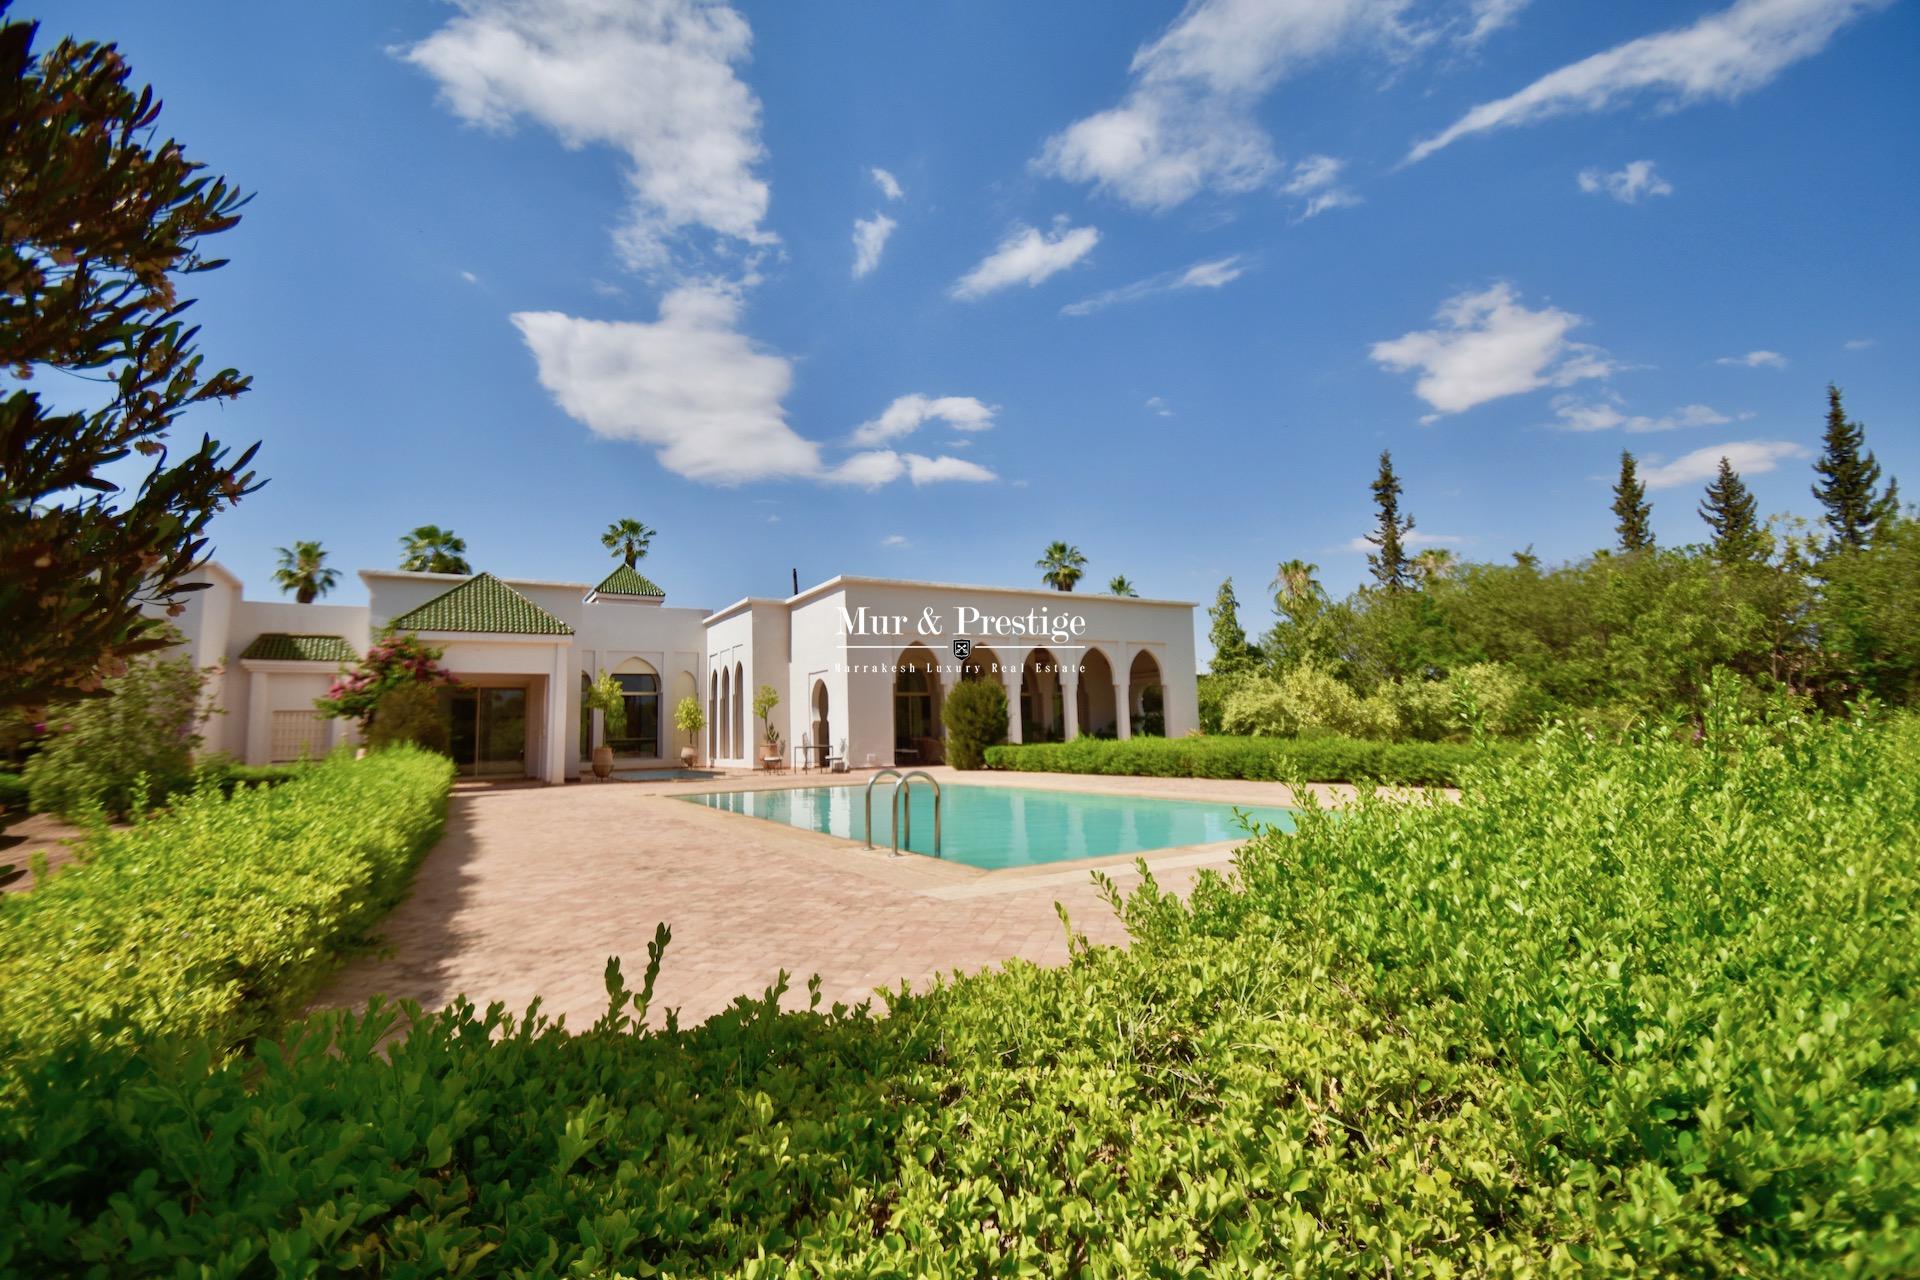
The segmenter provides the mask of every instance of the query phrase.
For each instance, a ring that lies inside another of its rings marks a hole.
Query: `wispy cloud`
[[[1786,368],[1789,361],[1779,353],[1767,350],[1754,350],[1743,355],[1722,357],[1715,360],[1718,365],[1754,368],[1766,367],[1775,368]]]
[[[1451,547],[1467,545],[1471,540],[1462,536],[1429,533],[1416,529],[1404,535],[1401,545],[1410,549],[1429,546],[1434,547]],[[1361,552],[1372,552],[1378,549],[1364,534],[1353,538],[1344,546],[1346,550]]]
[[[1259,101],[1289,74],[1352,45],[1368,44],[1396,53],[1416,46],[1425,36],[1402,21],[1409,0],[1192,0],[1159,38],[1139,49],[1131,62],[1131,85],[1119,104],[1075,122],[1049,140],[1034,163],[1037,170],[1075,182],[1087,182],[1137,208],[1169,209],[1205,190],[1228,195],[1255,190],[1284,172],[1268,135],[1254,115]]]
[[[1511,285],[1499,281],[1484,291],[1459,294],[1445,302],[1436,314],[1439,325],[1373,344],[1369,352],[1374,361],[1391,372],[1419,371],[1414,392],[1435,411],[1426,421],[1465,410],[1488,401],[1549,386],[1564,387],[1582,380],[1608,377],[1617,367],[1601,348],[1572,341],[1568,335],[1585,321],[1582,317],[1554,307],[1526,308]]]
[[[637,0],[617,5],[590,0],[462,0],[458,14],[426,38],[394,52],[436,79],[445,105],[464,121],[504,131],[523,116],[550,128],[570,149],[597,144],[617,148],[628,159],[629,209],[614,238],[623,257],[636,268],[662,270],[669,266],[668,241],[686,229],[702,228],[747,246],[770,246],[777,238],[762,226],[769,205],[769,185],[754,172],[764,156],[760,133],[760,104],[734,70],[750,56],[751,30],[739,13],[724,4],[692,0]]]
[[[1297,162],[1281,189],[1284,194],[1294,197],[1304,205],[1299,218],[1303,221],[1328,210],[1355,205],[1361,202],[1360,197],[1344,186],[1340,180],[1346,162],[1329,156],[1314,155]]]
[[[855,252],[852,274],[855,279],[863,278],[877,267],[889,237],[897,225],[894,219],[877,212],[871,219],[856,219],[852,238]]]
[[[471,271],[465,270],[461,270],[458,274],[461,279],[466,283],[470,285],[478,285],[480,282],[479,277]]]
[[[884,168],[874,167],[868,171],[871,177],[886,199],[893,201],[901,199],[904,194],[903,189],[893,174]]]
[[[1869,349],[1878,345],[1878,340],[1873,338],[1857,338],[1848,340],[1844,344],[1844,349],[1851,351],[1856,351]]]
[[[1581,401],[1569,395],[1555,399],[1554,406],[1560,429],[1577,432],[1591,432],[1618,429],[1630,433],[1651,433],[1694,427],[1722,425],[1732,421],[1731,417],[1703,404],[1689,404],[1659,416],[1629,414],[1622,409],[1617,399],[1609,401]]]
[[[990,482],[998,478],[990,469],[963,459],[945,455],[933,457],[910,453],[897,453],[891,450],[873,450],[852,455],[823,476],[830,482],[874,489],[905,476],[916,486],[942,482]]]
[[[1166,272],[1094,295],[1063,307],[1061,311],[1063,315],[1083,316],[1116,304],[1135,301],[1159,294],[1191,289],[1217,289],[1241,277],[1246,269],[1239,254],[1224,258],[1199,262],[1181,270]]]
[[[902,534],[895,533],[885,536],[882,540],[882,546],[890,548],[902,548],[910,545],[909,540]]]
[[[1782,460],[1810,457],[1810,450],[1794,442],[1751,440],[1729,442],[1700,448],[1670,462],[1640,469],[1639,477],[1648,489],[1658,490],[1708,482],[1716,475],[1719,461],[1724,456],[1741,475],[1761,474],[1774,470]]]
[[[875,445],[910,434],[929,421],[942,422],[951,429],[967,432],[985,431],[992,427],[999,407],[988,405],[973,396],[931,397],[916,393],[898,397],[878,416],[855,429],[850,438],[854,445]]]
[[[1156,395],[1148,398],[1143,406],[1158,416],[1167,417],[1174,416],[1173,410],[1163,398]]]
[[[1840,27],[1891,0],[1739,0],[1726,9],[1703,17],[1687,26],[1629,41],[1551,72],[1513,95],[1476,106],[1447,129],[1414,145],[1406,160],[1412,164],[1469,135],[1532,123],[1568,113],[1604,111],[1648,94],[1671,108],[1710,99],[1733,100],[1770,82],[1782,69],[1821,51]]]
[[[1628,162],[1621,170],[1606,172],[1594,167],[1585,169],[1576,176],[1579,189],[1589,194],[1605,193],[1621,203],[1636,204],[1643,198],[1672,195],[1673,185],[1655,172],[1655,163],[1649,159]]]
[[[1030,226],[1017,227],[987,256],[951,288],[952,296],[961,299],[975,299],[1016,284],[1037,285],[1050,277],[1073,266],[1093,250],[1101,234],[1092,226],[1073,228],[1064,216],[1056,219],[1052,230],[1046,234]]]

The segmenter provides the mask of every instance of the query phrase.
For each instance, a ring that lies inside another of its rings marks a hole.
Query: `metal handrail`
[[[924,779],[933,789],[934,843],[934,856],[942,857],[941,789],[937,780],[923,770],[916,769],[897,777],[893,791],[890,807],[893,811],[893,837],[892,856],[898,857],[901,831],[903,824],[910,853],[911,823],[910,783],[916,778]],[[904,825],[901,818],[900,795],[904,787],[908,792]]]
[[[865,828],[866,848],[871,849],[875,848],[871,838],[871,801],[873,785],[889,774],[898,779],[903,776],[900,770],[889,767],[878,771],[871,776],[865,788]]]

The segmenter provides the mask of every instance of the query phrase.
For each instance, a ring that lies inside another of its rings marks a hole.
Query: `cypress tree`
[[[1215,651],[1209,670],[1216,675],[1244,670],[1253,664],[1254,654],[1237,615],[1238,603],[1230,577],[1221,584],[1214,604],[1208,611],[1211,622],[1209,638]]]
[[[1726,456],[1721,456],[1717,476],[1707,487],[1705,499],[1697,510],[1712,531],[1712,553],[1723,563],[1762,560],[1766,554],[1767,544],[1756,519],[1756,501]]]
[[[1882,470],[1871,451],[1864,452],[1864,427],[1846,418],[1840,389],[1831,383],[1827,388],[1829,404],[1822,455],[1814,465],[1821,482],[1813,485],[1812,493],[1826,510],[1825,520],[1832,534],[1827,550],[1859,549],[1869,542],[1877,528],[1898,513],[1897,482],[1889,480],[1885,494],[1876,492]]]
[[[1631,453],[1623,450],[1621,457],[1620,477],[1615,486],[1612,510],[1617,518],[1616,528],[1621,552],[1630,553],[1652,548],[1654,540],[1649,521],[1651,506],[1646,500],[1644,485],[1638,480],[1636,463]]]
[[[1414,518],[1409,515],[1403,519],[1398,512],[1402,488],[1393,470],[1389,451],[1383,450],[1380,456],[1378,478],[1370,485],[1379,514],[1376,531],[1365,538],[1379,549],[1368,554],[1368,563],[1376,580],[1388,590],[1402,590],[1411,587],[1414,577],[1403,543],[1404,535],[1414,529]]]

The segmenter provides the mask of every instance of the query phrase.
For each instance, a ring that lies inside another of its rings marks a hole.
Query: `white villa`
[[[365,607],[246,600],[240,579],[211,561],[188,579],[210,585],[180,598],[186,610],[177,620],[195,665],[211,669],[219,711],[206,726],[207,747],[259,764],[322,754],[353,736],[350,722],[320,718],[313,701],[389,627],[445,650],[442,663],[459,681],[441,694],[456,762],[464,772],[561,782],[581,776],[595,746],[611,746],[620,770],[674,767],[687,747],[707,766],[754,769],[772,760],[765,731],[778,733],[781,763],[843,761],[852,768],[942,761],[942,700],[961,679],[998,679],[1008,692],[1010,741],[1066,740],[1079,736],[1183,735],[1198,729],[1193,603],[841,576],[784,599],[745,598],[716,611],[667,605],[661,588],[624,564],[597,584],[362,569],[370,601]],[[605,713],[584,710],[583,689],[601,673],[611,674],[625,693],[617,736],[609,737]],[[706,712],[706,728],[694,740],[672,728],[672,709],[690,695]],[[751,712],[755,690],[767,684],[781,700],[764,725]]]

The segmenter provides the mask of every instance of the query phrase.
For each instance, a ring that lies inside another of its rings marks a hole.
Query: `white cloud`
[[[1600,348],[1568,340],[1568,335],[1584,318],[1550,306],[1533,311],[1522,305],[1511,285],[1500,281],[1480,293],[1462,293],[1446,301],[1436,314],[1440,326],[1373,344],[1369,352],[1375,361],[1392,372],[1421,371],[1414,392],[1436,411],[1432,417],[1460,412],[1491,400],[1548,386],[1567,386],[1584,379],[1607,377],[1616,367]]]
[[[428,37],[395,53],[434,76],[446,106],[465,121],[504,131],[523,115],[553,130],[570,149],[599,143],[622,150],[629,162],[630,209],[614,238],[629,265],[655,270],[667,267],[669,237],[697,226],[755,247],[777,242],[761,225],[768,209],[769,187],[754,171],[765,155],[760,136],[760,103],[734,71],[749,55],[752,31],[730,6],[699,0],[460,0],[460,13]]]
[[[741,305],[737,291],[709,285],[681,287],[665,295],[656,323],[583,320],[554,312],[520,312],[511,317],[536,358],[540,381],[564,411],[602,436],[654,446],[663,467],[693,480],[722,483],[814,474],[820,470],[818,445],[797,435],[787,424],[782,402],[793,381],[790,360],[759,350],[735,328]]]
[[[467,270],[461,270],[459,273],[460,278],[465,282],[471,285],[477,285],[480,283],[479,278],[475,273]]]
[[[1176,272],[1166,272],[1113,289],[1107,290],[1061,308],[1063,315],[1083,316],[1118,303],[1130,302],[1158,294],[1195,288],[1218,289],[1241,277],[1247,271],[1239,254],[1224,258],[1200,262]]]
[[[594,321],[552,312],[521,312],[511,317],[535,357],[540,381],[564,411],[602,437],[652,446],[666,469],[695,481],[717,484],[792,478],[877,486],[905,476],[914,484],[995,479],[988,469],[947,456],[932,458],[883,450],[857,453],[831,466],[822,460],[821,447],[788,426],[783,401],[792,384],[792,362],[758,348],[737,328],[741,307],[739,288],[708,284],[679,287],[664,297],[657,322]],[[954,426],[977,416],[966,398],[948,398],[942,417]]]
[[[1580,190],[1589,194],[1605,193],[1621,203],[1634,204],[1644,197],[1672,195],[1674,189],[1672,184],[1657,174],[1652,160],[1638,160],[1627,163],[1621,170],[1607,172],[1594,168],[1585,169],[1576,176]]]
[[[883,449],[853,454],[821,477],[832,482],[874,489],[905,476],[916,486],[946,481],[969,482],[989,482],[997,479],[996,474],[984,466],[947,455],[932,457],[910,453],[903,454]]]
[[[892,201],[902,199],[904,192],[896,178],[886,169],[874,167],[868,172],[886,199]]]
[[[1716,363],[1720,365],[1753,368],[1764,367],[1785,368],[1788,362],[1784,356],[1776,352],[1765,350],[1754,350],[1740,356],[1728,356],[1717,359]]]
[[[1038,170],[1072,181],[1088,182],[1136,207],[1166,210],[1205,190],[1231,195],[1259,188],[1280,172],[1280,161],[1254,113],[1258,101],[1289,73],[1363,39],[1401,50],[1419,39],[1399,21],[1410,0],[1192,0],[1159,39],[1139,49],[1131,62],[1131,87],[1118,105],[1075,122],[1049,140],[1034,163]]]
[[[1174,416],[1173,411],[1165,400],[1158,395],[1147,398],[1144,407],[1159,416],[1166,417]]]
[[[910,434],[928,421],[939,421],[958,431],[975,432],[990,429],[999,407],[987,405],[973,397],[930,397],[916,393],[898,397],[877,417],[856,428],[850,439],[854,445],[874,445]]]
[[[1878,340],[1873,338],[1859,338],[1847,340],[1843,345],[1846,350],[1855,351],[1869,349],[1877,345]]]
[[[852,238],[855,249],[855,259],[852,271],[855,279],[864,277],[877,267],[887,241],[897,224],[893,218],[877,213],[871,219],[856,219]]]
[[[1471,540],[1462,536],[1435,534],[1416,529],[1405,534],[1402,539],[1403,548],[1414,549],[1425,546],[1440,547],[1464,546]],[[1353,538],[1346,545],[1346,549],[1361,552],[1371,552],[1379,550],[1364,534]]]
[[[1021,282],[1033,286],[1079,262],[1099,241],[1098,229],[1091,227],[1070,228],[1064,216],[1056,219],[1052,232],[1044,234],[1031,226],[1016,227],[988,256],[951,288],[954,298],[974,299]]]
[[[1461,43],[1471,46],[1477,45],[1496,32],[1510,24],[1527,5],[1530,0],[1471,0],[1468,17],[1472,26],[1461,36]]]
[[[1735,470],[1747,476],[1771,471],[1783,460],[1810,456],[1810,450],[1792,442],[1755,440],[1729,442],[1697,449],[1669,463],[1640,469],[1639,477],[1648,489],[1665,489],[1706,482],[1715,477],[1721,457],[1726,457]]]
[[[1555,399],[1554,406],[1561,429],[1577,432],[1588,432],[1618,429],[1631,433],[1650,433],[1693,427],[1723,425],[1734,419],[1704,404],[1689,404],[1657,417],[1627,414],[1619,407],[1617,400],[1611,402],[1579,401],[1569,395]]]
[[[1344,161],[1326,155],[1314,155],[1298,161],[1281,191],[1304,202],[1301,220],[1309,219],[1324,211],[1361,203],[1360,197],[1339,183],[1340,176],[1345,165]]]
[[[1463,137],[1482,132],[1521,125],[1572,112],[1596,112],[1615,107],[1644,93],[1655,95],[1665,107],[1678,107],[1709,99],[1733,100],[1768,83],[1787,66],[1820,52],[1840,26],[1891,0],[1739,0],[1684,27],[1629,41],[1558,69],[1509,97],[1475,106],[1446,130],[1413,146],[1406,162],[1417,162]]]
[[[882,546],[892,548],[906,547],[910,545],[908,540],[904,535],[896,533],[888,535],[882,539]]]

